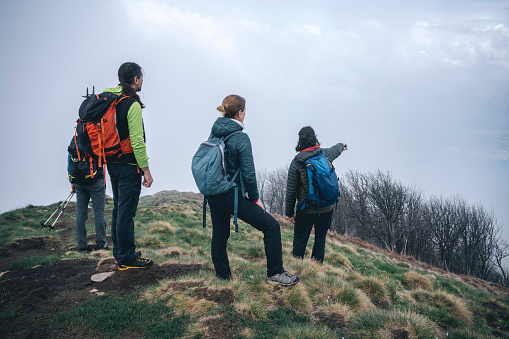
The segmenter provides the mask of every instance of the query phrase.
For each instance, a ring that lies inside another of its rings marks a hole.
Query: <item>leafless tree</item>
[[[442,196],[438,197],[434,196],[429,201],[427,205],[426,216],[426,220],[432,234],[432,239],[438,250],[439,260],[438,266],[449,271],[452,257],[464,228],[464,224],[461,223],[458,217],[457,207],[465,202],[461,198],[457,196],[452,199],[447,199]]]
[[[392,251],[396,251],[396,243],[403,232],[398,232],[398,222],[403,215],[405,204],[407,197],[407,189],[398,180],[394,179],[390,173],[378,170],[374,173],[368,174],[367,187],[367,196],[368,200],[375,208],[378,212],[378,216],[381,216],[382,232],[380,239],[386,248]]]
[[[285,207],[286,183],[287,181],[288,169],[287,167],[268,171],[266,170],[259,171],[257,175],[258,187],[260,194],[260,198],[263,205],[269,213],[284,215]]]

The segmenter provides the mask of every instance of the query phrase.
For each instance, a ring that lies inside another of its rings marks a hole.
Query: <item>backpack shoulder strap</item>
[[[233,135],[239,133],[243,132],[241,131],[236,131],[232,133],[223,138],[223,141],[225,141]]]

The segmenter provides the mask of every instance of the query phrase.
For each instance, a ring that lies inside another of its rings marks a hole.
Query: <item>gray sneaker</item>
[[[267,283],[271,285],[277,285],[286,286],[284,287],[292,286],[298,283],[299,282],[299,278],[300,277],[291,275],[286,272],[281,273],[273,275],[273,276],[267,278]]]

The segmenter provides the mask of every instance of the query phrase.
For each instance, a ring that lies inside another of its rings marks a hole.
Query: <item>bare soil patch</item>
[[[53,240],[48,236],[43,237],[34,237],[26,239],[20,239],[13,242],[7,243],[4,247],[0,248],[0,256],[2,259],[0,262],[0,272],[6,271],[10,264],[27,257],[36,256],[45,256],[54,254],[61,249],[61,243]]]
[[[123,295],[135,292],[141,287],[153,285],[164,279],[177,277],[184,274],[201,270],[201,265],[168,264],[160,266],[156,265],[147,269],[133,269],[125,271],[118,271],[112,257],[99,263],[92,259],[84,259],[62,260],[58,262],[41,265],[27,269],[18,269],[4,273],[0,279],[0,337],[5,338],[78,337],[82,337],[82,332],[78,329],[52,329],[53,318],[59,313],[69,311],[97,295],[90,290],[96,289],[102,292],[109,292],[119,295]],[[35,237],[28,239],[21,239],[5,245],[0,251],[3,259],[0,265],[0,272],[4,272],[10,263],[29,256],[39,255],[43,256],[55,253],[62,249],[60,240],[53,240],[49,237]],[[111,277],[100,283],[93,283],[90,278],[94,274],[108,271],[116,271]],[[229,297],[221,291],[218,295],[205,291],[203,290],[204,297],[217,299],[219,303],[227,301]],[[68,239],[68,235],[73,234],[66,228],[58,235],[61,240]]]

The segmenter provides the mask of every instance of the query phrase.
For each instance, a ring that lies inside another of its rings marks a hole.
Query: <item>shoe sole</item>
[[[118,270],[122,270],[135,269],[145,269],[151,267],[153,264],[153,262],[146,266],[129,266],[121,265],[123,266],[118,266]]]
[[[291,283],[285,284],[278,282],[270,280],[266,280],[267,284],[272,285],[279,285],[285,287],[289,287],[297,284],[300,280],[296,280],[296,281]]]

